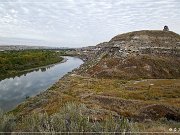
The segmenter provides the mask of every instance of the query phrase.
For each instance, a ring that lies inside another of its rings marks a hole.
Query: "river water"
[[[11,110],[12,109],[25,100],[26,100],[27,97],[31,97],[36,95],[41,92],[46,90],[50,87],[62,77],[67,73],[80,66],[83,62],[81,59],[73,57],[66,56],[65,59],[66,57],[67,61],[63,63],[59,63],[49,67],[37,69],[34,71],[18,76],[12,78],[8,78],[1,81],[0,82],[0,108],[5,111]]]

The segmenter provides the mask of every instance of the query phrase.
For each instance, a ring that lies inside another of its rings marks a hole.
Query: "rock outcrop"
[[[115,77],[116,78],[126,79],[149,78],[180,78],[180,35],[170,31],[152,31],[144,30],[142,31],[137,31],[118,35],[113,38],[100,47],[96,46],[100,49],[92,55],[88,62],[83,65],[81,70],[79,70],[79,74],[84,74],[92,76],[111,78]]]

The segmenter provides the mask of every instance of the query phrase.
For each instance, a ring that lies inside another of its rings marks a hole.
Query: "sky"
[[[102,42],[109,41],[113,37],[119,34],[132,31],[149,29],[147,30],[162,30],[164,25],[168,25],[170,30],[180,34],[180,0],[0,0],[0,44],[14,44],[25,44],[44,45],[62,47],[79,47],[86,46],[95,45]]]

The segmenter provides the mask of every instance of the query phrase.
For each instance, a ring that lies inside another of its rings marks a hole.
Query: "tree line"
[[[51,64],[59,62],[63,60],[62,56],[61,58],[60,56],[64,54],[66,52],[62,51],[59,52],[47,50],[25,50],[23,51],[10,51],[0,52],[0,78],[4,76],[11,75],[11,74],[15,74],[24,70],[28,70],[29,69],[34,68]]]

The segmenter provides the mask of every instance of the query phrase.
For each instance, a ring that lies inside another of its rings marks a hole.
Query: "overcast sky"
[[[180,0],[0,0],[0,37],[9,37],[4,39],[8,40],[8,38],[16,38],[16,40],[20,38],[25,39],[29,39],[31,42],[41,40],[53,46],[78,47],[91,45],[95,45],[101,42],[108,41],[114,36],[121,33],[138,30],[147,29],[158,29],[162,30],[164,25],[168,25],[170,29],[175,32],[180,34]],[[34,43],[37,45],[37,42]]]

